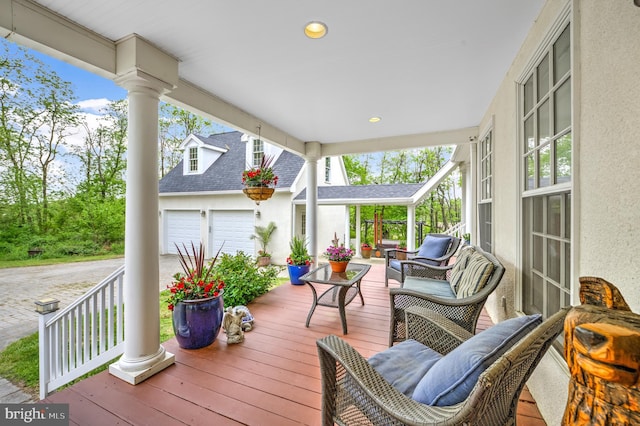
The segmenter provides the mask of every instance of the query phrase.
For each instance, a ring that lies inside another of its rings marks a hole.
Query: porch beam
[[[27,0],[0,0],[0,36],[43,53],[50,56],[67,62],[105,78],[112,79],[116,76],[116,46],[114,42],[99,35],[37,4]]]
[[[468,144],[472,141],[477,139],[478,133],[478,126],[464,128],[446,131],[434,132],[367,139],[355,141],[347,141],[334,143],[322,144],[323,155],[330,156],[386,151],[397,149],[402,149],[423,148],[429,146],[460,145]]]
[[[185,80],[179,79],[175,89],[163,96],[162,99],[172,104],[202,116],[208,117],[224,125],[235,128],[245,133],[258,137],[258,129],[260,125],[260,138],[284,149],[303,156],[305,152],[305,143],[263,120],[196,86]]]

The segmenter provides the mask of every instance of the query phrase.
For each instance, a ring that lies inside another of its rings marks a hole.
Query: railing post
[[[50,375],[50,370],[49,337],[47,333],[46,324],[47,322],[59,308],[59,300],[48,298],[35,301],[36,307],[36,312],[40,313],[39,320],[39,393],[40,399],[44,399],[48,394],[48,386]]]

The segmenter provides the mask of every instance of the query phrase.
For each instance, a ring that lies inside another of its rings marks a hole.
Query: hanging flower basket
[[[260,201],[268,200],[273,194],[279,178],[275,175],[271,166],[274,158],[266,155],[262,157],[261,164],[244,171],[242,175],[242,182],[245,187],[243,191],[250,199],[254,200],[258,205]]]
[[[268,200],[273,194],[275,190],[274,188],[264,187],[248,187],[243,189],[243,192],[251,199],[255,201],[261,201]]]

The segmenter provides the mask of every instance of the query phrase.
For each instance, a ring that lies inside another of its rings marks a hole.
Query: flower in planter
[[[354,254],[355,254],[353,250],[344,246],[343,244],[339,246],[339,240],[334,232],[334,238],[331,245],[327,248],[324,254],[330,261],[350,261]]]
[[[172,311],[177,303],[184,300],[194,300],[205,299],[211,297],[218,297],[221,293],[225,285],[223,281],[213,274],[213,270],[214,266],[222,247],[218,251],[215,257],[205,266],[205,262],[204,246],[201,243],[198,251],[192,241],[191,246],[191,253],[183,243],[183,250],[176,244],[179,261],[183,269],[184,273],[175,273],[173,283],[167,287],[171,293],[168,302],[168,309]]]
[[[289,256],[286,260],[287,265],[295,265],[299,266],[304,265],[311,265],[313,261],[307,250],[305,240],[299,237],[294,236],[290,242],[290,246],[291,252]]]
[[[361,249],[372,249],[372,246],[366,242],[361,244]]]
[[[251,167],[247,170],[243,171],[242,176],[242,183],[247,187],[275,187],[278,182],[278,178],[273,171],[272,164],[274,160],[274,156],[264,155],[262,158],[260,165]]]

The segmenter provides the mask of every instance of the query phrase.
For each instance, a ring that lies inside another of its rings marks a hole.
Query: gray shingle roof
[[[159,181],[159,193],[194,192],[204,192],[238,190],[243,190],[241,179],[242,173],[247,167],[247,162],[245,154],[246,142],[241,141],[242,133],[235,131],[226,133],[212,135],[207,137],[196,135],[204,144],[227,149],[204,173],[196,175],[183,175],[183,160]],[[304,159],[287,151],[283,151],[273,166],[274,172],[279,177],[278,188],[290,187],[299,173],[304,164]]]
[[[414,184],[385,184],[363,185],[331,186],[322,186],[318,187],[318,200],[343,199],[360,199],[358,200],[368,199],[379,202],[386,199],[401,198],[408,198],[412,196],[424,186],[424,182]],[[306,200],[306,188],[295,197],[295,200]]]

